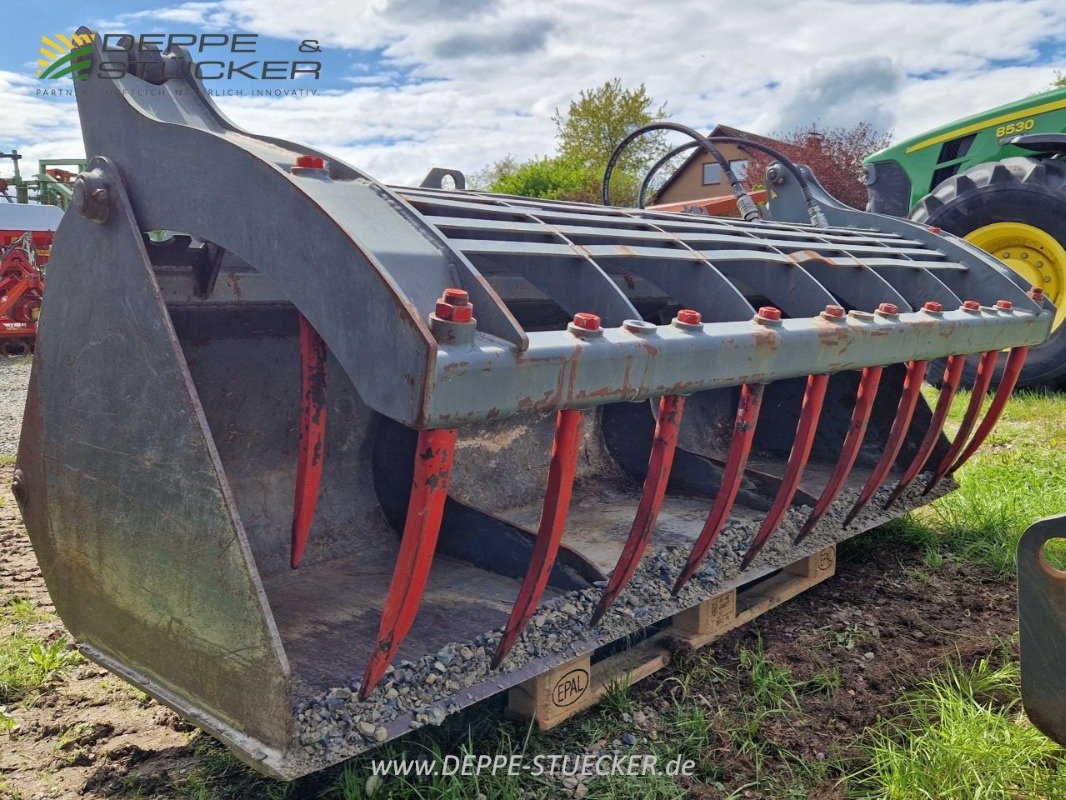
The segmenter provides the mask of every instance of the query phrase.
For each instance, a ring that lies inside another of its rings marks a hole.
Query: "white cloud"
[[[521,0],[362,0],[325,0],[312,4],[302,0],[224,0],[186,3],[120,17],[101,27],[137,32],[199,21],[212,30],[231,28],[294,40],[317,38],[325,47],[379,49],[385,54],[390,80],[353,72],[344,90],[291,100],[221,99],[224,112],[243,127],[315,145],[389,182],[413,182],[434,164],[472,171],[511,152],[521,158],[552,151],[554,129],[549,117],[580,91],[618,75],[627,86],[644,82],[657,101],[666,101],[674,119],[705,129],[718,122],[767,133],[801,127],[815,120],[829,126],[866,119],[908,135],[1042,88],[1066,62],[1061,55],[1041,64],[1038,47],[1049,42],[1066,49],[1066,4],[1058,0],[982,0],[966,3],[883,0],[772,0],[743,4],[721,0],[649,0],[632,6],[612,0],[560,0],[550,3]],[[76,138],[74,114],[25,95],[33,82],[2,73],[0,85],[0,122],[7,141],[34,142],[25,149],[54,155]],[[414,82],[393,80],[406,72]]]

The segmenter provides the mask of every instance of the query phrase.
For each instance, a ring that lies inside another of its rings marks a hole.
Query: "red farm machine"
[[[740,192],[741,220],[493,195],[429,185],[393,188],[314,148],[240,130],[221,114],[192,74],[187,51],[105,51],[96,38],[91,76],[75,84],[89,164],[75,182],[71,209],[57,233],[13,488],[58,612],[87,655],[208,730],[262,772],[289,778],[329,765],[558,666],[576,654],[637,634],[725,589],[746,584],[950,491],[953,474],[994,426],[1028,347],[1045,340],[1054,315],[989,254],[918,224],[842,207],[787,161],[773,165],[766,214]],[[965,362],[980,365],[961,429],[950,442],[942,432]],[[934,359],[946,359],[941,390],[930,408],[918,390]],[[989,408],[983,410],[991,368],[1001,359],[1008,367]]]
[[[53,234],[62,216],[62,211],[53,206],[11,204],[0,204],[0,355],[22,355],[32,352],[37,333],[37,324],[45,285],[44,270],[49,259]]]
[[[41,161],[38,178],[26,180],[19,171],[20,153],[0,153],[0,158],[10,159],[14,166],[14,177],[0,179],[0,355],[22,355],[33,351],[45,282],[45,271],[50,255],[52,239],[70,195],[76,172],[61,167],[84,167],[85,160]]]

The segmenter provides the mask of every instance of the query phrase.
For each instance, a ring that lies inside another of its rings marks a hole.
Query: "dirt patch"
[[[919,552],[876,546],[878,531],[843,546],[837,576],[703,650],[685,655],[656,677],[667,688],[689,675],[686,693],[690,698],[707,698],[719,713],[712,718],[717,742],[709,756],[717,768],[716,786],[691,787],[693,797],[722,798],[741,788],[743,797],[769,798],[781,795],[751,786],[752,782],[783,785],[796,782],[795,764],[826,765],[821,778],[808,783],[808,797],[847,797],[847,773],[862,764],[861,737],[882,716],[893,716],[902,710],[897,703],[902,694],[952,661],[968,665],[986,657],[997,658],[1017,648],[1013,641],[1017,628],[1014,581],[973,566],[948,562],[936,571],[925,570]],[[742,654],[760,652],[771,665],[788,671],[794,684],[797,705],[761,715],[757,706],[758,678]],[[654,683],[637,685],[634,698],[664,720],[672,698]],[[708,677],[707,663],[714,663],[715,671]],[[758,716],[757,725],[742,729]]]

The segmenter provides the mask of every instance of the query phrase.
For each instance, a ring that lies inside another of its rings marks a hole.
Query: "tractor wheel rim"
[[[1033,285],[1042,288],[1045,295],[1057,308],[1052,330],[1056,330],[1066,319],[1066,249],[1050,234],[1039,228],[1021,222],[997,222],[979,228],[964,236],[965,240],[995,256]]]

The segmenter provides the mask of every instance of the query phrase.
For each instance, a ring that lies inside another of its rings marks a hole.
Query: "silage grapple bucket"
[[[997,261],[956,239],[916,225],[822,202],[831,227],[812,227],[793,187],[781,181],[761,223],[442,190],[388,187],[322,152],[239,130],[221,115],[188,72],[188,54],[169,50],[120,78],[98,78],[96,64],[129,58],[97,47],[91,79],[75,82],[89,163],[56,237],[14,488],[56,608],[86,654],[213,733],[263,772],[290,777],[324,766],[489,695],[932,499],[953,487],[949,475],[989,433],[1027,347],[1046,338],[1054,311],[1029,298]],[[966,358],[981,359],[981,376],[955,442],[940,433]],[[943,386],[932,410],[917,391],[925,373],[943,368]],[[979,413],[997,357],[1011,362],[989,410]]]

